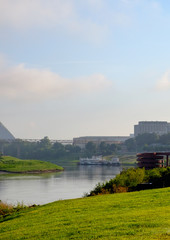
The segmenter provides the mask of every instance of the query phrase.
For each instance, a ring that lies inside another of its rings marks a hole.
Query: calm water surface
[[[0,200],[10,203],[16,204],[18,202],[26,204],[43,204],[51,202],[58,200],[77,198],[82,197],[84,193],[88,192],[93,189],[98,182],[103,182],[112,178],[116,176],[120,171],[120,167],[110,166],[77,166],[72,168],[66,167],[64,172],[45,174],[14,174],[0,174]]]

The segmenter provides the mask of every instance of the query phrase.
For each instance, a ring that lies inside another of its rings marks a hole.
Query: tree
[[[52,145],[48,137],[46,135],[44,138],[40,140],[40,144],[39,145],[43,148],[48,149],[52,147]]]
[[[102,155],[106,154],[107,150],[108,150],[108,146],[105,142],[101,142],[99,146],[99,150]]]
[[[167,145],[170,144],[170,133],[166,134],[165,134],[159,137],[159,143]]]
[[[134,138],[131,138],[127,140],[126,139],[125,143],[124,143],[128,150],[129,151],[136,151],[136,142]]]
[[[158,141],[158,135],[154,133],[143,133],[145,134],[141,134],[137,136],[136,135],[136,139],[135,137],[137,147],[141,148],[146,144],[151,145],[149,144],[157,143]]]
[[[109,149],[111,152],[115,152],[117,149],[117,145],[115,144],[111,144],[109,145]]]
[[[96,153],[96,145],[92,142],[88,142],[85,147],[85,149],[88,155],[92,155]]]

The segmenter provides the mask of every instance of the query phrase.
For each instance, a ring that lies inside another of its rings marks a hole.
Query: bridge
[[[71,144],[73,144],[73,140],[63,139],[65,140],[61,139],[49,139],[51,143],[59,142],[60,143],[64,145]],[[39,142],[43,139],[19,139],[20,140],[30,142]],[[18,139],[15,140],[16,142],[17,140]]]
[[[0,139],[0,143],[16,142],[24,141],[31,142],[39,142],[43,139],[13,139],[15,140],[8,139]],[[53,143],[58,142],[64,145],[71,144],[71,145],[73,144],[73,140],[67,139],[49,139],[51,143]]]

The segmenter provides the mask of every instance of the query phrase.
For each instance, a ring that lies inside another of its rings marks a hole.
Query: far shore
[[[4,170],[0,170],[0,174],[19,174],[34,173],[47,173],[60,172],[64,170],[54,169],[50,169],[52,170],[38,170],[24,171],[20,172],[22,171],[18,172],[20,171],[16,172],[13,172]]]

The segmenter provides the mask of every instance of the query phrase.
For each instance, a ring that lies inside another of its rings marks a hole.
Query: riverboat
[[[119,158],[115,157],[110,160],[107,160],[105,159],[101,156],[92,156],[92,158],[80,158],[80,160],[79,164],[82,165],[111,165],[118,166],[120,165]]]

